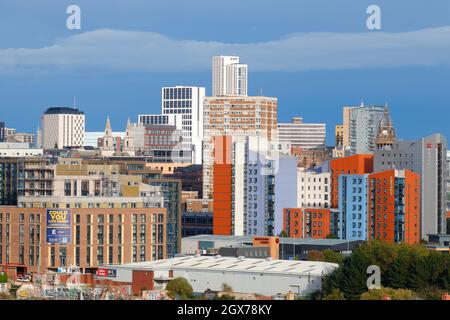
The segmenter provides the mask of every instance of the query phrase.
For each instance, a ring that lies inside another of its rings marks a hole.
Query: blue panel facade
[[[340,175],[339,179],[338,195],[339,221],[338,239],[356,240],[367,240],[367,175]]]

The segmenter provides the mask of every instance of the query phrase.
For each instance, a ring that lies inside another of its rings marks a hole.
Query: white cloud
[[[303,33],[293,34],[281,39],[267,42],[240,44],[187,40],[175,40],[160,34],[151,32],[122,31],[105,29],[88,32],[55,41],[55,43],[41,48],[14,48],[0,49],[0,73],[9,73],[35,71],[41,72],[70,71],[115,71],[174,72],[206,71],[210,69],[211,56],[219,54],[235,54],[241,56],[242,61],[249,64],[251,71],[291,71],[324,70],[383,67],[422,66],[450,66],[450,26],[398,33],[376,32],[354,33]]]

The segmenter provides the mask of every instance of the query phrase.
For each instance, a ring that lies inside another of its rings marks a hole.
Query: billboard
[[[47,231],[46,234],[47,244],[67,244],[71,242],[71,215],[70,210],[51,209],[47,209],[46,218],[46,227]]]
[[[114,269],[99,268],[97,271],[97,276],[104,277],[111,277],[115,278],[117,275],[117,271]]]

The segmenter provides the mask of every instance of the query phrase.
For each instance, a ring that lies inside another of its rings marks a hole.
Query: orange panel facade
[[[372,174],[368,176],[368,215],[368,238],[391,242],[395,242],[399,243],[403,242],[411,244],[420,242],[420,176],[409,170],[389,170],[382,172]]]
[[[331,178],[331,208],[338,208],[338,185],[339,175],[344,174],[365,174],[373,172],[373,155],[367,154],[358,154],[342,158],[334,159],[330,161]]]
[[[330,233],[330,209],[314,208],[285,208],[283,219],[284,229],[286,232],[288,237],[297,238],[306,238],[325,239]]]
[[[215,153],[214,162],[214,173],[213,196],[213,235],[231,235],[233,231],[232,224],[232,172],[231,149],[231,136],[219,136],[214,138],[214,149]]]

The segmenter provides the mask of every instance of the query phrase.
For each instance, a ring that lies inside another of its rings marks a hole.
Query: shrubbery
[[[395,289],[410,289],[418,293],[432,290],[450,290],[450,255],[444,255],[440,253],[431,251],[419,245],[394,244],[378,241],[373,241],[357,247],[351,256],[345,258],[341,266],[325,279],[323,288],[325,296],[331,294],[334,289],[339,289],[344,295],[346,299],[359,299],[363,293],[367,292],[367,279],[369,275],[366,272],[368,266],[373,265],[379,266],[381,271],[381,282],[383,287]]]

